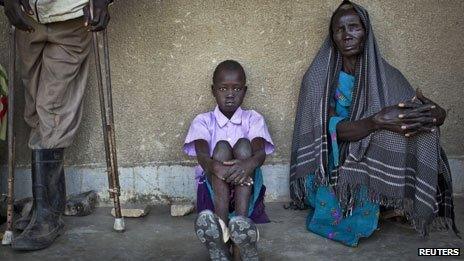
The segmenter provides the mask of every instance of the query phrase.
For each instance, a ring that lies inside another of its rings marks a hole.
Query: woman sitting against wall
[[[378,48],[367,11],[362,7],[345,0],[332,15],[328,36],[304,77],[300,92],[293,139],[290,175],[290,188],[294,208],[310,208],[307,223],[308,230],[325,237],[355,247],[360,237],[369,237],[377,227],[380,205],[402,210],[415,229],[425,236],[431,228],[452,229],[457,233],[454,218],[451,177],[446,156],[440,145],[440,128],[447,114],[439,105],[424,97],[420,91],[415,91],[402,74],[383,59]]]

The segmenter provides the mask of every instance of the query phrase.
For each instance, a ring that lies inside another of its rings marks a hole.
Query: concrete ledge
[[[141,202],[155,204],[165,204],[173,201],[182,200],[194,200],[196,195],[195,192],[196,186],[193,167],[177,165],[169,166],[157,166],[135,167],[120,168],[120,182],[122,190],[121,198],[122,202]],[[108,181],[105,168],[97,167],[85,167],[73,166],[66,168],[67,188],[68,194],[78,193],[90,190],[96,190],[99,194],[103,202],[110,202],[107,191],[108,185]],[[289,200],[288,181],[289,164],[263,165],[264,182],[267,187],[266,202],[284,202]],[[15,193],[17,199],[30,196],[31,179],[29,169],[19,168],[16,173]],[[454,194],[464,194],[464,159],[450,159],[450,163],[453,175]],[[2,191],[6,191],[6,179],[2,179]],[[3,168],[3,173],[6,173],[6,168]]]
[[[196,182],[194,176],[194,168],[189,166],[172,165],[170,166],[153,166],[120,168],[120,183],[122,190],[121,200],[124,202],[145,202],[155,204],[163,204],[178,200],[195,200],[196,196]],[[90,190],[96,190],[103,202],[109,202],[109,196],[107,192],[108,186],[108,179],[106,173],[106,169],[101,167],[86,167],[73,166],[65,168],[67,189],[68,194],[78,193]],[[281,202],[288,201],[288,165],[284,164],[278,165],[269,165],[263,166],[264,181],[268,189],[267,191],[266,200],[270,202]],[[30,190],[31,184],[30,170],[25,168],[18,168],[16,171],[15,194],[18,199],[30,196],[31,194]],[[2,191],[6,191],[6,180],[2,180]],[[4,167],[2,173],[7,172]]]

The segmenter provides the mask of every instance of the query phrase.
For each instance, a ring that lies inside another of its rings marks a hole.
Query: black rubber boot
[[[62,192],[60,193],[54,193],[48,192],[49,197],[51,197],[51,208],[57,212],[64,213],[66,202],[66,194],[64,190],[59,190]],[[14,222],[14,229],[18,231],[23,231],[27,226],[30,222],[32,218],[32,216],[35,210],[34,204],[30,212],[26,215],[21,217]],[[65,180],[64,169],[62,169],[63,173],[60,177],[59,183],[64,185],[59,185],[65,188]],[[34,166],[35,162],[35,157],[33,156],[32,158],[31,165]],[[63,195],[64,192],[64,197]]]
[[[23,216],[21,217],[14,222],[14,229],[18,231],[23,231],[27,226],[30,222],[34,211],[34,206],[29,213],[27,214],[29,215]]]
[[[63,159],[64,149],[42,149],[40,150],[33,150],[32,161],[32,178],[34,206],[30,222],[21,235],[14,239],[12,243],[12,248],[16,250],[37,250],[45,248],[51,245],[54,241],[64,230],[64,224],[60,216],[64,212],[66,193],[63,166]]]

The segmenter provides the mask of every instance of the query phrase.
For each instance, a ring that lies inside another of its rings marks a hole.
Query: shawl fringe
[[[410,222],[412,227],[424,238],[428,238],[430,231],[453,231],[458,238],[461,238],[460,232],[457,228],[454,218],[448,217],[438,216],[438,213],[434,213],[427,217],[419,217],[414,214],[413,201],[406,198],[395,198],[377,193],[369,189],[368,194],[369,202],[375,203],[388,208],[392,208],[400,210],[404,212],[406,219]],[[351,215],[352,211],[355,207],[356,195],[360,192],[361,185],[349,186],[351,185],[341,186],[338,184],[335,193],[338,198],[345,217]]]
[[[290,182],[290,192],[291,200],[292,200],[289,204],[289,205],[284,206],[286,209],[303,210],[308,208],[308,204],[307,206],[306,201],[307,190],[306,188],[307,176],[303,176],[295,179]]]

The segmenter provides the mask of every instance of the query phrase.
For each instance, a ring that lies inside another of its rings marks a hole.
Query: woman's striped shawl
[[[328,141],[327,130],[329,98],[332,94],[341,67],[342,59],[332,40],[330,32],[303,78],[299,96],[292,144],[290,174],[290,188],[293,207],[305,208],[305,177],[310,173],[315,173],[317,185],[330,185],[335,191],[343,208],[347,211],[353,207],[354,197],[361,184],[368,187],[372,201],[404,210],[418,231],[425,235],[429,226],[433,223],[441,228],[455,230],[451,178],[446,156],[440,146],[438,129],[433,133],[424,133],[412,138],[406,138],[399,134],[384,130],[373,133],[359,141],[341,144],[341,165],[335,170],[328,174]],[[351,3],[365,25],[366,35],[364,50],[357,63],[356,76],[350,120],[354,121],[368,117],[378,112],[383,108],[414,98],[415,92],[403,75],[384,60],[378,48],[367,11],[361,6]]]

